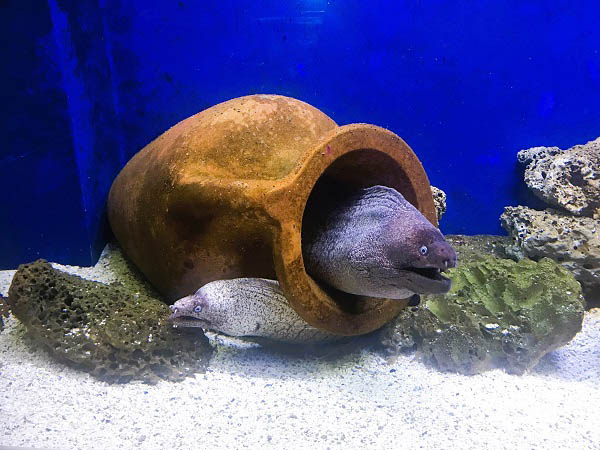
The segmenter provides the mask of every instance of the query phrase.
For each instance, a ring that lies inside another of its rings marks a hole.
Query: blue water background
[[[361,1],[321,0],[299,1],[263,0],[248,1],[56,0],[11,0],[0,3],[0,18],[4,67],[0,74],[2,90],[0,166],[3,213],[0,217],[0,268],[10,268],[38,257],[73,264],[93,264],[108,237],[104,212],[106,194],[116,173],[135,152],[179,120],[219,102],[250,93],[276,93],[299,98],[321,109],[338,123],[367,122],[386,127],[403,137],[418,154],[433,184],[448,193],[448,211],[441,224],[444,233],[502,233],[498,219],[505,205],[526,204],[539,206],[524,187],[515,152],[538,144],[565,148],[600,136],[600,1]]]

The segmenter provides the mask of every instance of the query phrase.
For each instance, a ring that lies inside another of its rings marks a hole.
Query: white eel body
[[[308,343],[329,342],[340,340],[341,337],[323,331],[309,325],[290,307],[277,281],[260,278],[238,278],[234,279],[213,281],[203,286],[193,295],[180,299],[172,305],[170,319],[178,326],[195,326],[214,330],[230,336],[243,337],[258,337],[285,343]]]

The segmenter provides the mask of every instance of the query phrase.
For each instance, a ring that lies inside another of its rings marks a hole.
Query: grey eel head
[[[390,233],[401,233],[403,234],[387,241],[395,243],[387,247],[387,258],[391,266],[395,269],[402,280],[402,286],[418,294],[440,294],[448,292],[451,287],[451,280],[441,274],[445,271],[456,266],[457,256],[454,249],[445,239],[441,232],[428,222],[422,220],[407,229],[411,230],[406,234],[406,227],[401,228],[405,232],[391,230]]]

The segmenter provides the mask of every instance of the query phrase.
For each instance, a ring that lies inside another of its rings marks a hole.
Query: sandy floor
[[[18,321],[10,318],[0,337],[0,446],[70,449],[286,448],[489,449],[600,449],[600,309],[586,315],[584,330],[567,346],[548,355],[533,372],[524,376],[509,375],[499,370],[471,377],[440,373],[425,366],[413,356],[403,356],[390,365],[378,355],[364,350],[334,360],[292,357],[252,345],[241,348],[225,344],[221,338],[212,338],[218,350],[207,372],[176,383],[110,385],[55,362],[44,352],[31,348]],[[100,280],[108,265],[102,262],[95,268],[72,270]],[[6,295],[12,272],[0,272],[0,292]]]

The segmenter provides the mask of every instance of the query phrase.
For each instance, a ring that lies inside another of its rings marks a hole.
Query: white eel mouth
[[[172,314],[167,318],[172,323],[174,328],[181,327],[192,327],[197,328],[210,329],[211,325],[209,321],[203,319],[199,319],[192,316],[189,316]]]

